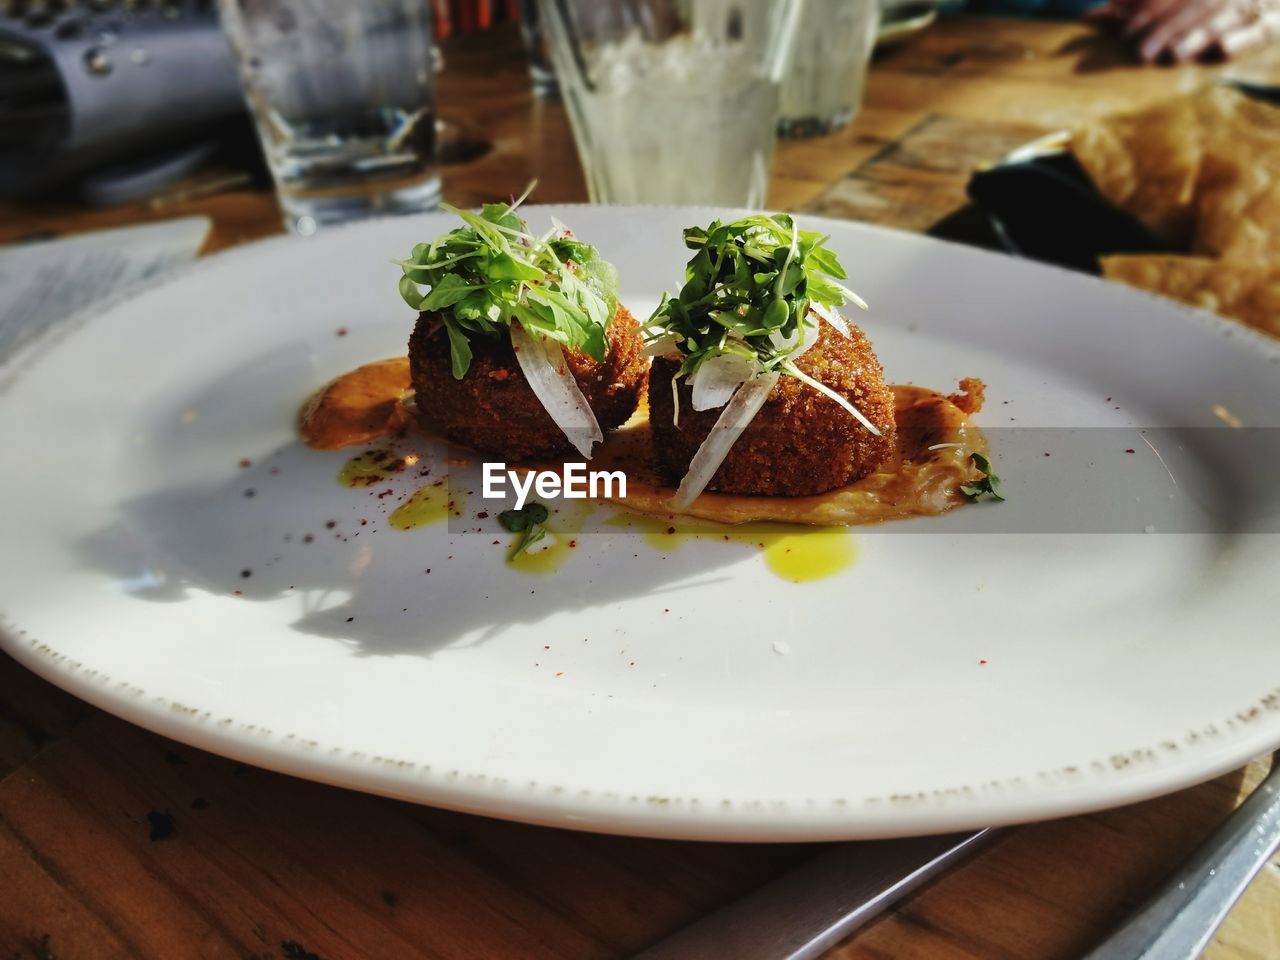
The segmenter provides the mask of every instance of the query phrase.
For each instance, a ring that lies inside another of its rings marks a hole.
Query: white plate
[[[299,399],[335,373],[403,350],[414,318],[397,296],[394,257],[452,225],[448,216],[421,216],[266,242],[221,255],[156,288],[68,325],[1,370],[0,598],[4,648],[51,681],[122,717],[187,743],[300,776],[457,809],[555,825],[655,836],[766,840],[891,836],[1047,817],[1131,801],[1206,779],[1280,743],[1280,644],[1276,643],[1275,598],[1280,566],[1275,534],[1142,534],[1152,516],[1193,528],[1216,502],[1230,502],[1254,520],[1275,509],[1266,484],[1230,481],[1211,448],[1183,450],[1175,488],[1155,456],[1105,452],[1085,460],[996,449],[1010,500],[858,534],[859,563],[835,578],[796,586],[773,576],[756,553],[717,543],[690,543],[669,556],[636,545],[634,534],[587,537],[558,575],[537,578],[507,570],[489,536],[388,529],[377,497],[334,483],[344,456],[301,449],[292,430]],[[892,379],[949,388],[963,375],[988,382],[987,426],[1124,428],[1174,426],[1220,426],[1223,410],[1250,426],[1276,427],[1280,409],[1280,348],[1236,325],[1093,279],[886,229],[809,219],[826,232],[874,311],[863,320]],[[681,227],[710,220],[710,210],[533,208],[535,227],[555,212],[620,266],[625,301],[640,315],[681,278]],[[1027,504],[1110,502],[1121,514],[1112,533],[994,533]]]

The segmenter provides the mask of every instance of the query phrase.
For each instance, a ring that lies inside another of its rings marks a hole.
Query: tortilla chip
[[[1159,102],[1136,111],[1106,117],[1072,133],[1072,151],[1101,192],[1113,203],[1136,217],[1173,246],[1190,247],[1193,229],[1198,223],[1197,201],[1206,153],[1213,151],[1230,165],[1245,166],[1280,149],[1280,110],[1254,101],[1228,86],[1214,85],[1193,94]]]
[[[1210,149],[1205,156],[1197,190],[1193,251],[1234,261],[1264,261],[1280,253],[1280,141],[1265,149],[1258,139],[1237,138]]]
[[[1241,321],[1275,337],[1280,337],[1280,268],[1261,263],[1224,262],[1205,257],[1164,255],[1125,255],[1102,258],[1102,268],[1106,277]]]
[[[1189,237],[1192,217],[1190,206],[1202,152],[1201,133],[1190,98],[1180,98],[1134,113],[1109,116],[1072,134],[1072,151],[1100,191],[1114,204],[1130,213],[1172,244],[1178,244]]]

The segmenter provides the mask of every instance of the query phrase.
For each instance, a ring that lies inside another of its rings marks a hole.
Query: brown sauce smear
[[[299,413],[299,431],[304,442],[310,447],[326,450],[364,444],[392,434],[409,423],[410,417],[404,403],[411,390],[408,357],[397,357],[364,365],[331,381],[308,399]]]
[[[893,385],[899,439],[894,456],[873,473],[852,484],[821,494],[803,497],[745,496],[710,492],[702,494],[689,508],[677,512],[668,504],[675,491],[652,464],[647,411],[642,411],[622,430],[608,438],[591,463],[594,469],[621,469],[627,474],[627,498],[614,501],[638,512],[662,516],[684,516],[730,524],[763,521],[816,525],[860,525],[916,516],[939,515],[968,500],[958,488],[982,476],[969,458],[972,451],[986,452],[985,442],[979,430],[969,422],[965,411],[943,395],[919,386]],[[928,447],[943,444],[959,444],[933,450]]]
[[[675,512],[668,502],[676,491],[653,463],[647,405],[643,404],[626,426],[608,436],[591,461],[592,469],[625,471],[628,496],[613,501],[635,512],[667,517],[684,516],[730,524],[763,521],[816,525],[859,525],[918,516],[939,515],[967,501],[959,487],[981,477],[969,454],[987,451],[984,437],[967,417],[982,405],[981,381],[961,381],[962,392],[949,397],[919,386],[893,385],[898,433],[896,453],[875,472],[854,483],[820,495],[801,497],[745,496],[705,492],[687,509]],[[300,414],[299,431],[307,445],[325,450],[368,443],[393,434],[414,422],[405,406],[411,390],[407,357],[370,363],[330,382],[307,401]],[[930,450],[939,443],[953,445]]]

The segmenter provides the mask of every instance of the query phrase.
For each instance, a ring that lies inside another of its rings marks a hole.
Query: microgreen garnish
[[[547,508],[540,503],[532,502],[522,508],[503,511],[497,515],[500,523],[507,531],[521,534],[508,556],[508,561],[513,561],[526,552],[528,548],[545,537],[547,531],[543,525],[549,516]]]
[[[995,473],[989,460],[984,454],[975,451],[970,454],[970,460],[984,475],[981,479],[972,484],[961,485],[960,490],[971,501],[976,501],[985,495],[1000,502],[1005,499],[1000,488],[1000,479]]]
[[[697,253],[686,266],[686,281],[677,298],[665,297],[649,321],[651,345],[660,342],[677,350],[684,357],[678,376],[691,376],[715,356],[727,354],[743,357],[757,374],[777,369],[790,373],[789,360],[817,330],[817,321],[808,315],[811,307],[824,318],[847,301],[866,307],[860,298],[837,281],[848,278],[836,255],[824,246],[827,237],[797,229],[791,216],[757,214],[727,223],[715,222],[706,228],[694,227],[683,231],[686,246]]]
[[[820,317],[846,338],[853,335],[836,308],[848,301],[866,308],[859,297],[839,282],[848,276],[834,253],[824,247],[827,237],[798,229],[791,216],[755,214],[728,223],[714,222],[708,227],[683,230],[685,245],[696,253],[686,266],[685,283],[675,299],[665,295],[648,322],[646,353],[680,357],[680,366],[671,382],[675,420],[678,427],[681,377],[689,381],[694,410],[724,409],[694,456],[672,503],[678,507],[687,506],[703,491],[738,437],[761,409],[779,375],[787,374],[835,402],[872,434],[879,435],[879,429],[843,395],[801,370],[794,361],[818,339]]]
[[[430,243],[419,243],[400,265],[403,272],[399,287],[402,298],[414,309],[440,315],[450,342],[453,377],[463,379],[472,360],[471,338],[496,336],[516,321],[532,334],[541,334],[573,350],[582,351],[598,361],[605,357],[605,331],[617,308],[618,280],[615,267],[600,258],[595,248],[577,240],[560,224],[541,237],[532,235],[516,211],[524,196],[510,204],[485,204],[478,214],[442,203],[441,207],[459,216],[465,223]]]

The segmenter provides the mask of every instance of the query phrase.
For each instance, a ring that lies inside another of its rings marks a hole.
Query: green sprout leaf
[[[961,485],[960,490],[971,501],[977,501],[984,496],[989,496],[992,500],[1001,501],[1005,499],[1000,488],[1001,480],[995,473],[989,460],[984,454],[974,451],[970,456],[970,461],[983,473],[984,477],[973,484]]]
[[[459,274],[446,274],[436,284],[432,286],[428,294],[422,299],[419,309],[431,312],[438,312],[459,302],[464,299],[475,290],[479,289],[478,285],[467,283]]]
[[[727,223],[714,222],[707,227],[692,227],[684,231],[685,244],[694,254],[687,264],[684,284],[676,297],[666,296],[648,322],[647,341],[671,338],[683,359],[680,376],[694,374],[706,360],[724,353],[736,353],[752,361],[757,373],[780,369],[787,373],[787,359],[818,332],[817,319],[810,316],[810,308],[833,309],[855,298],[838,282],[848,276],[834,253],[824,247],[827,237],[797,229],[791,216],[756,214]]]
[[[508,562],[513,561],[526,552],[529,547],[543,539],[546,535],[545,523],[549,515],[548,509],[540,503],[530,502],[524,508],[502,511],[498,516],[499,523],[508,531],[521,534],[508,556]]]
[[[615,267],[599,257],[597,250],[562,230],[540,237],[531,235],[525,222],[515,212],[523,197],[511,204],[485,204],[478,213],[443,205],[464,223],[430,243],[418,243],[406,260],[396,261],[404,273],[399,282],[400,295],[411,308],[440,316],[449,338],[453,377],[463,379],[473,362],[470,341],[476,336],[492,337],[515,321],[536,329],[569,348],[584,352],[598,361],[604,359],[606,344],[605,331],[618,309],[618,276]]]
[[[470,365],[472,358],[472,353],[468,339],[456,320],[452,317],[446,315],[444,322],[451,349],[451,362],[452,372],[455,379],[461,380],[465,375]]]
[[[401,279],[399,283],[399,291],[402,297],[409,306],[416,310],[420,310],[423,299],[422,295],[415,284],[411,280],[407,273]]]

